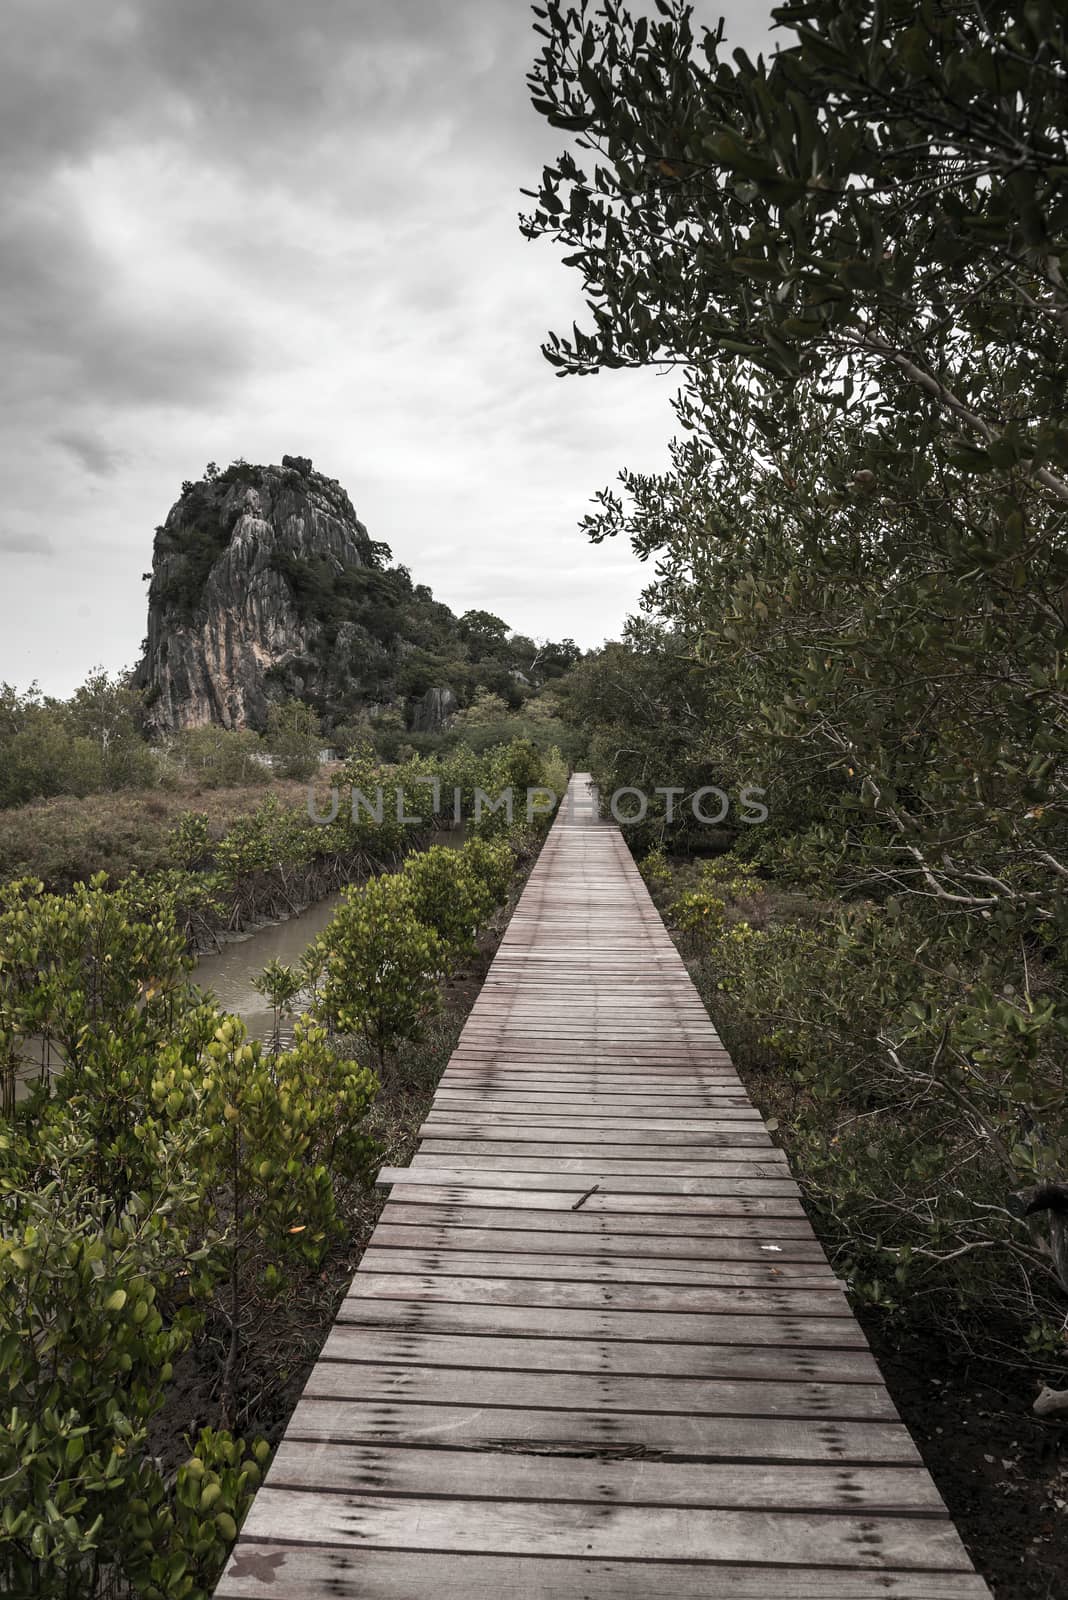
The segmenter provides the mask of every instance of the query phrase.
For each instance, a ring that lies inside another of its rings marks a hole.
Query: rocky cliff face
[[[414,589],[405,569],[388,567],[389,549],[372,541],[339,483],[314,470],[306,458],[284,456],[280,466],[253,467],[241,462],[186,486],[155,538],[149,597],[148,631],[136,681],[145,692],[148,727],[158,734],[215,722],[230,728],[263,728],[270,699],[296,695],[313,703],[330,725],[361,709],[397,700],[400,663],[413,645],[402,636],[406,617],[439,629],[456,621],[425,589]]]

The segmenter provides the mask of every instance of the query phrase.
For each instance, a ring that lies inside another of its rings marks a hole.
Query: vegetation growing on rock
[[[579,653],[571,640],[536,645],[487,611],[471,611],[458,618],[392,558],[388,545],[371,539],[344,490],[303,458],[285,457],[281,466],[255,466],[240,461],[221,472],[210,463],[202,481],[187,484],[156,536],[149,592],[148,631],[136,681],[145,694],[147,727],[159,734],[212,723],[263,730],[272,702],[297,697],[315,711],[328,737],[335,728],[395,707],[404,728],[416,721],[416,704],[432,692],[450,692],[456,705],[465,704],[481,686],[501,695],[511,709],[570,666]],[[440,722],[421,731],[440,734]]]

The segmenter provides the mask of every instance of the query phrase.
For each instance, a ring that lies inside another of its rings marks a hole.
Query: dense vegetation
[[[259,985],[276,1013],[274,1036],[261,1043],[190,984],[182,917],[192,882],[299,860],[312,832],[333,836],[334,848],[381,862],[401,855],[408,840],[395,816],[344,807],[332,824],[311,825],[270,806],[214,844],[195,814],[173,830],[173,871],[111,887],[99,878],[58,895],[22,879],[0,890],[0,1035],[5,1101],[0,1124],[0,1387],[6,1426],[0,1442],[0,1585],[4,1592],[62,1598],[120,1593],[191,1600],[209,1593],[270,1451],[261,1439],[233,1437],[232,1428],[250,1431],[294,1358],[283,1339],[288,1312],[317,1294],[325,1263],[352,1232],[376,1157],[368,1119],[380,1082],[396,1071],[399,1045],[419,1037],[440,1004],[440,980],[470,956],[476,932],[508,894],[517,857],[536,838],[537,826],[508,827],[502,811],[471,819],[463,848],[411,854],[397,872],[372,875],[354,886],[298,971],[272,962]],[[470,815],[477,790],[540,782],[559,789],[566,774],[521,743],[477,757],[471,751],[388,775],[360,756],[345,767],[343,784],[373,796],[375,783],[432,779]],[[205,1378],[216,1421],[187,1442],[181,1461],[161,1462],[153,1442],[162,1417],[182,1415],[175,1368],[193,1359]]]
[[[1062,1355],[1063,1288],[1009,1196],[1068,1171],[1066,972],[1068,513],[1068,216],[1064,9],[1044,1],[964,7],[821,0],[781,8],[781,51],[757,63],[693,32],[688,7],[658,0],[656,20],[633,19],[617,4],[540,11],[544,48],[530,80],[536,106],[574,143],[544,174],[525,231],[564,243],[585,285],[591,324],[545,347],[562,374],[655,363],[680,368],[679,434],[666,475],[625,474],[585,525],[594,541],[623,534],[657,571],[629,640],[580,666],[571,695],[602,783],[764,784],[772,819],[737,836],[735,849],[778,906],[771,914],[742,888],[735,902],[714,874],[695,886],[708,914],[684,911],[717,1016],[791,1088],[786,1135],[838,1245],[874,1297],[975,1322]]]
[[[110,675],[96,668],[68,701],[43,695],[35,685],[22,694],[10,684],[0,684],[0,810],[58,796],[81,796],[151,788],[174,789],[186,782],[208,787],[267,782],[271,766],[283,777],[308,778],[316,769],[322,739],[317,718],[308,708],[285,701],[273,706],[266,734],[210,726],[194,729],[154,746],[146,742],[141,727],[142,700],[127,674]]]
[[[36,798],[62,794],[79,795],[151,784],[156,776],[152,753],[139,735],[137,721],[139,698],[121,677],[113,678],[98,668],[66,703],[42,695],[34,685],[22,695],[8,683],[0,684],[0,807],[14,806]]]
[[[284,673],[276,675],[277,698],[270,703],[263,732],[209,724],[148,743],[142,729],[143,700],[128,676],[95,669],[69,700],[43,695],[35,685],[25,692],[0,683],[0,812],[50,798],[156,790],[162,793],[267,784],[271,778],[308,779],[317,771],[324,745],[344,756],[369,745],[381,759],[391,761],[446,752],[462,745],[482,750],[518,739],[534,742],[545,755],[555,746],[570,751],[576,742],[570,725],[561,718],[558,689],[580,654],[572,642],[536,644],[487,612],[471,612],[452,624],[440,651],[411,651],[401,667],[401,699],[372,714],[356,706],[350,719],[326,728],[315,706],[284,692]],[[410,703],[434,683],[455,685],[456,708],[444,726],[432,732],[413,732],[409,725]],[[0,824],[0,862],[3,858],[7,822]],[[365,594],[375,587],[366,574],[361,582]],[[396,616],[381,623],[386,632],[397,623]],[[386,585],[395,579],[379,574]]]
[[[459,711],[475,710],[475,721],[503,723],[517,716],[527,725],[502,726],[494,738],[539,738],[541,724],[556,717],[552,689],[580,656],[574,639],[536,643],[488,611],[467,611],[457,618],[402,566],[350,566],[341,571],[324,557],[299,557],[283,552],[272,559],[287,580],[303,622],[313,629],[313,659],[322,666],[340,653],[353,661],[352,683],[342,696],[311,698],[333,743],[368,734],[384,757],[443,749],[468,736],[452,723],[422,731],[416,723],[420,700],[429,689],[448,688]],[[298,662],[270,670],[270,682],[280,694],[297,694],[297,678],[308,664]],[[541,746],[565,742],[569,732],[557,721]],[[368,701],[385,701],[385,710],[368,710]],[[490,718],[479,709],[487,704],[497,714]],[[398,660],[397,640],[405,642]]]

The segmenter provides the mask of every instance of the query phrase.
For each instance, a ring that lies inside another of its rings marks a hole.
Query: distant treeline
[[[334,726],[322,721],[316,708],[293,696],[281,697],[270,707],[265,731],[229,730],[215,724],[188,730],[149,744],[142,729],[143,698],[127,673],[111,674],[96,668],[68,700],[46,695],[34,685],[24,692],[0,683],[0,809],[43,799],[189,784],[206,788],[267,783],[272,775],[302,779],[314,773],[324,750],[343,758],[364,747],[388,762],[447,751],[460,742],[480,750],[521,737],[545,752],[554,745],[568,751],[575,740],[560,716],[559,688],[581,654],[572,640],[540,643],[509,631],[505,623],[487,612],[467,612],[459,624],[466,647],[464,659],[434,661],[439,683],[451,687],[457,706],[444,727],[429,733],[409,729],[405,700]]]

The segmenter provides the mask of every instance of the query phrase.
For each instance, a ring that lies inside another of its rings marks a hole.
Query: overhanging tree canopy
[[[525,233],[559,240],[585,279],[592,323],[569,338],[551,335],[545,353],[562,373],[659,362],[706,369],[743,362],[759,390],[807,375],[821,383],[895,377],[912,391],[917,418],[960,433],[959,460],[975,471],[1021,463],[1053,495],[1068,501],[1068,432],[1063,381],[1068,302],[1062,254],[1068,220],[1068,163],[1065,7],[1062,0],[966,4],[905,0],[826,0],[782,6],[773,13],[786,35],[777,54],[754,63],[740,50],[727,60],[719,32],[693,33],[692,8],[674,0],[655,0],[662,21],[635,20],[614,0],[565,8],[555,1],[536,13],[546,43],[529,79],[533,102],[553,126],[575,134],[579,158],[568,150],[545,171]]]

